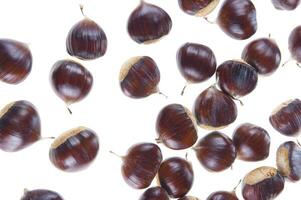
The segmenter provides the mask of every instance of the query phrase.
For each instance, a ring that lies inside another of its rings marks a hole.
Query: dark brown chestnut
[[[138,199],[141,200],[169,200],[169,197],[166,191],[161,187],[153,187],[148,189],[142,194],[142,196]]]
[[[258,75],[255,69],[244,61],[230,60],[226,61],[220,65],[217,69],[216,78],[217,76],[217,83],[221,90],[233,97],[241,97],[246,95],[252,92],[255,88],[257,84],[258,79]]]
[[[17,84],[21,82],[28,76],[31,71],[32,65],[32,56],[30,51],[27,45],[18,41],[9,39],[0,39],[0,61],[1,65],[0,70],[0,80],[6,83],[13,84]]]
[[[175,198],[180,198],[185,196],[190,190],[193,184],[194,176],[193,170],[191,164],[185,160],[181,158],[177,157],[172,157],[163,161],[160,167],[158,174],[159,181],[161,186],[166,190],[170,197]]]
[[[223,171],[231,166],[235,160],[236,156],[236,150],[232,140],[226,135],[222,133],[216,131],[210,133],[201,139],[193,149],[195,150],[197,157],[200,162],[207,170],[215,172]]]
[[[180,200],[200,200],[196,197],[190,196],[184,196],[184,197],[177,199]]]
[[[300,134],[301,126],[301,101],[298,99],[293,99],[295,100],[290,100],[281,104],[281,105],[277,107],[270,117],[269,120],[271,124],[274,128],[275,129],[282,134],[288,136],[296,136]]]
[[[289,141],[280,145],[277,151],[277,155],[276,157],[277,163],[277,167],[281,175],[285,177],[291,181],[299,181],[301,177],[301,149],[299,145],[294,142],[290,141]]]
[[[289,50],[293,59],[294,59],[299,63],[301,63],[301,26],[296,26],[290,34],[289,39]]]
[[[207,198],[207,200],[239,200],[235,193],[235,192],[222,191],[218,191],[218,192],[211,193]]]
[[[206,16],[212,12],[217,6],[220,0],[178,0],[178,3],[181,9],[186,13],[190,15],[192,15],[202,17]]]
[[[233,140],[237,153],[237,157],[242,160],[247,161],[258,161],[266,159],[269,155],[270,147],[270,137],[267,131],[264,129],[258,126],[248,123],[244,123],[239,126],[234,132],[233,136]]]
[[[63,200],[63,196],[62,198],[61,195],[56,192],[49,190],[41,189],[38,189],[30,191],[25,190],[24,193],[23,198],[22,196],[21,200]]]
[[[281,53],[279,48],[275,41],[269,38],[260,38],[249,43],[244,49],[242,53],[242,59],[256,69],[258,73],[264,75],[268,75],[276,71],[278,68],[280,64],[281,60]]]
[[[295,10],[298,6],[300,4],[300,0],[272,0],[272,2],[275,8],[281,10]]]
[[[147,56],[141,56],[139,57],[134,57],[128,60],[121,68],[120,73],[119,79],[121,88],[124,94],[129,97],[134,98],[143,98],[155,93],[159,93],[158,85],[160,81],[160,72],[155,61],[151,58]]]
[[[256,33],[257,29],[257,22],[256,9],[252,1],[248,0],[225,0],[218,14],[217,23],[226,34],[235,39],[242,40],[250,38],[250,37]]]
[[[157,140],[159,143],[162,142],[168,147],[175,150],[179,150],[188,148],[195,144],[197,137],[197,128],[195,118],[189,110],[183,106],[179,104],[170,104],[163,108],[158,115],[156,125],[156,129],[158,134],[158,138]]]
[[[0,112],[0,149],[9,152],[13,152],[18,151],[38,141],[41,137],[41,124],[39,115],[34,105],[27,101],[23,100],[7,104]]]
[[[268,167],[264,166],[265,167],[260,167],[248,173],[243,180],[242,189],[242,194],[244,199],[247,200],[270,200],[274,199],[281,193],[284,188],[285,183],[284,179],[276,169],[272,167]]]
[[[131,14],[128,20],[128,24],[127,26],[129,35],[135,42],[140,43],[149,44],[155,42],[161,38],[169,33],[172,27],[172,21],[169,15],[161,8],[155,5],[148,3],[144,2],[144,0],[141,0],[140,4]]]
[[[85,127],[78,127],[67,131],[59,136],[55,140],[52,144],[49,153],[50,161],[59,169],[64,170],[62,171],[72,172],[81,170],[89,166],[94,159],[97,155],[99,148],[99,142],[96,133],[92,130]]]
[[[237,116],[237,108],[235,103],[231,97],[218,90],[215,86],[211,86],[200,94],[197,98],[194,105],[194,113],[196,117],[198,124],[202,127],[208,129],[220,129],[230,124],[236,120]]]

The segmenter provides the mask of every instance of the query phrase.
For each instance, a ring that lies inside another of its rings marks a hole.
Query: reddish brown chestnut
[[[141,200],[169,200],[169,198],[167,192],[161,187],[153,187],[148,189],[142,194],[142,196],[138,199]]]
[[[219,2],[219,0],[178,0],[178,3],[181,9],[186,13],[190,15],[192,15],[202,17],[206,16],[212,12],[217,6]]]
[[[191,196],[187,196],[183,197],[178,199],[179,200],[200,200],[198,198]]]
[[[158,135],[157,142],[162,142],[168,147],[175,150],[185,149],[191,147],[196,142],[197,138],[197,131],[196,122],[193,115],[188,109],[183,106],[179,104],[170,104],[162,109],[157,117],[156,128]]]
[[[249,161],[258,161],[266,159],[269,155],[270,145],[270,137],[267,131],[264,129],[258,126],[248,123],[244,123],[239,126],[234,132],[233,137],[233,141],[236,148],[237,153],[237,157],[242,160]]]
[[[174,157],[164,160],[160,167],[158,174],[159,181],[161,186],[166,190],[170,197],[175,198],[180,198],[184,196],[188,193],[192,186],[193,185],[194,175],[192,167],[190,163],[183,159],[178,157]]]
[[[99,142],[96,133],[92,130],[85,127],[78,127],[67,131],[59,136],[55,140],[52,144],[49,152],[49,156],[51,161],[57,168],[68,172],[72,172],[81,170],[85,168],[90,165],[97,155],[99,148]]]
[[[291,181],[299,181],[301,177],[301,150],[300,146],[295,143],[291,141],[284,143],[280,145],[277,151],[277,155],[276,157],[277,163],[277,167],[282,176],[286,177],[287,178]]]
[[[143,98],[155,93],[159,93],[158,85],[160,81],[160,72],[155,61],[151,58],[147,56],[141,56],[139,57],[134,57],[128,60],[121,68],[120,73],[119,79],[121,88],[124,94],[129,97],[134,98]]]
[[[194,113],[196,117],[198,124],[202,127],[208,129],[220,129],[230,124],[236,120],[237,116],[237,108],[235,102],[231,98],[231,97],[218,90],[215,86],[211,86],[200,94],[197,98],[194,105]]]
[[[207,197],[207,200],[239,200],[235,193],[235,192],[219,191],[217,192],[215,192],[209,195],[209,197]]]
[[[155,42],[161,38],[169,33],[172,27],[172,21],[169,15],[161,8],[152,4],[147,3],[142,0],[140,4],[131,14],[128,20],[128,24],[127,26],[130,37],[135,41],[139,43],[149,44]]]
[[[272,2],[275,8],[281,10],[295,10],[298,6],[300,4],[300,0],[272,0]]]
[[[36,190],[29,191],[25,190],[23,197],[22,196],[21,200],[63,200],[63,197],[59,196],[61,195],[53,191],[49,190],[42,189],[38,189]]]
[[[283,103],[279,106],[275,110],[270,117],[269,120],[272,126],[279,132],[287,136],[295,136],[299,135],[301,127],[301,102],[299,99],[295,99]]]
[[[275,41],[269,38],[260,38],[249,43],[244,49],[242,53],[242,59],[256,69],[258,73],[264,75],[268,75],[276,71],[278,68],[280,64],[281,60],[281,53],[279,48]]]
[[[216,131],[211,133],[210,133],[201,139],[193,149],[195,150],[197,157],[200,162],[207,170],[217,172],[222,171],[228,168],[232,165],[235,160],[236,156],[236,150],[234,145],[231,139],[226,135],[222,133]]]
[[[289,50],[293,59],[294,59],[299,63],[301,63],[301,26],[297,26],[297,27],[293,29],[294,30],[290,33],[289,40]]]
[[[250,38],[252,35],[256,33],[257,29],[257,22],[256,11],[255,7],[251,1],[249,0],[225,0],[219,12],[217,20],[217,23],[226,34],[235,39],[242,40]]]
[[[226,93],[233,97],[241,97],[246,95],[252,92],[255,88],[257,84],[258,79],[258,75],[255,69],[244,61],[228,60],[230,61],[226,61],[220,65],[217,69],[216,78],[217,76],[217,83],[220,88]]]
[[[37,141],[41,138],[41,124],[39,115],[34,105],[27,101],[21,100],[23,101],[19,101],[13,102],[5,106],[0,112],[0,148],[4,151],[10,152],[14,152],[22,149],[32,144]]]
[[[28,76],[31,71],[32,65],[32,56],[30,51],[27,45],[18,41],[9,39],[0,39],[0,64],[1,62],[0,71],[0,80],[6,83],[13,84],[17,84],[21,82]]]
[[[242,190],[242,194],[245,200],[270,200],[274,199],[281,193],[284,188],[284,183],[285,183],[284,179],[276,169],[272,167],[265,167],[265,166],[256,169],[248,173],[245,177],[243,181]]]

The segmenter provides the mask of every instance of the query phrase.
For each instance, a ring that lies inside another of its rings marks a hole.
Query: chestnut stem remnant
[[[183,96],[186,89],[188,85],[186,84],[188,83],[186,83],[181,92],[181,96]]]

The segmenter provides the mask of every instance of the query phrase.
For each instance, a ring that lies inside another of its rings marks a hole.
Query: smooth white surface
[[[42,1],[28,0],[24,1],[10,0],[1,2],[0,22],[1,26],[0,37],[16,39],[28,43],[33,55],[33,68],[29,77],[22,83],[16,86],[0,83],[0,108],[12,101],[23,99],[29,100],[37,107],[42,119],[42,136],[57,136],[66,130],[81,125],[92,128],[100,135],[100,152],[94,163],[86,170],[76,173],[65,173],[58,170],[49,162],[48,153],[52,140],[43,140],[22,151],[15,153],[7,153],[0,151],[0,200],[20,200],[24,188],[33,189],[40,188],[51,189],[60,193],[66,200],[137,199],[143,191],[135,190],[126,185],[120,173],[121,160],[109,153],[109,149],[122,155],[132,144],[145,141],[156,142],[155,122],[157,114],[162,107],[170,103],[181,103],[190,108],[199,93],[215,82],[213,77],[205,83],[189,86],[184,96],[179,95],[185,83],[177,68],[175,56],[178,48],[185,42],[196,42],[209,46],[215,53],[219,64],[228,59],[239,58],[243,48],[251,40],[271,34],[281,48],[283,61],[290,57],[287,48],[287,39],[291,30],[300,23],[301,7],[292,12],[275,10],[270,1],[254,0],[258,15],[258,32],[248,41],[237,41],[230,38],[221,31],[218,26],[208,24],[202,19],[187,15],[179,9],[177,1],[165,0],[146,0],[165,9],[173,19],[173,28],[170,34],[158,43],[146,46],[137,44],[129,38],[126,28],[127,19],[132,10],[137,6],[140,0],[113,1],[101,0],[60,0]],[[280,103],[291,98],[300,97],[301,70],[292,62],[268,77],[260,77],[257,88],[248,96],[242,99],[245,105],[243,107],[238,104],[239,115],[237,121],[222,131],[230,136],[237,125],[244,122],[250,122],[261,126],[268,130],[272,139],[270,157],[264,161],[255,163],[235,161],[233,168],[220,173],[209,173],[198,162],[192,150],[173,151],[161,146],[165,158],[172,156],[184,156],[188,151],[188,159],[192,162],[195,174],[195,180],[193,188],[189,194],[204,199],[213,191],[222,190],[231,190],[248,171],[263,165],[275,166],[275,152],[280,143],[296,139],[283,136],[272,128],[268,121],[269,114]],[[79,3],[84,5],[86,15],[96,21],[106,32],[108,39],[108,50],[105,56],[94,61],[82,62],[94,75],[94,85],[89,96],[81,102],[71,106],[74,115],[70,116],[64,104],[54,93],[49,82],[49,73],[52,66],[57,60],[69,57],[65,49],[65,38],[72,25],[82,19]],[[129,57],[148,54],[156,61],[161,71],[160,89],[169,96],[168,100],[158,94],[141,100],[134,100],[124,96],[120,89],[118,79],[120,67]],[[278,198],[283,200],[294,199],[300,192],[300,183],[286,183],[285,190]],[[199,128],[199,138],[210,132]],[[214,20],[218,9],[208,17]],[[237,192],[240,198],[240,186]]]

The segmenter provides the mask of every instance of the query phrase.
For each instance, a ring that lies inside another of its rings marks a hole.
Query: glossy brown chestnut
[[[30,191],[25,190],[23,197],[22,196],[21,200],[63,200],[63,197],[62,197],[57,193],[53,191],[49,190],[42,189],[39,189]]]
[[[281,105],[277,107],[270,117],[269,120],[272,126],[279,132],[287,136],[296,136],[300,134],[301,126],[301,101],[298,99],[293,99],[295,100],[290,100],[281,104]]]
[[[134,57],[128,60],[122,67],[120,73],[119,79],[121,88],[124,94],[129,97],[134,98],[143,98],[155,93],[159,92],[158,87],[160,80],[160,72],[155,61],[151,58],[147,56],[142,56],[140,57]]]
[[[206,16],[212,12],[217,6],[219,2],[219,0],[178,0],[178,3],[181,9],[186,13],[190,15],[192,15],[202,17]]]
[[[195,150],[197,157],[200,162],[207,170],[215,172],[223,171],[231,166],[235,160],[236,156],[236,150],[234,145],[231,139],[226,135],[222,133],[216,131],[211,133],[210,133],[201,139],[193,149]]]
[[[215,192],[211,194],[207,197],[207,200],[239,200],[235,193],[235,192],[219,191],[217,192]]]
[[[246,95],[252,92],[255,88],[257,84],[258,79],[258,75],[255,69],[251,66],[243,61],[229,60],[230,61],[226,61],[220,65],[217,69],[216,78],[217,76],[217,83],[221,90],[233,97],[241,97]]]
[[[196,117],[198,124],[202,127],[208,129],[220,129],[230,124],[236,120],[237,116],[237,108],[235,103],[231,97],[218,90],[215,86],[211,86],[200,94],[197,98],[194,105],[194,113]]]
[[[253,4],[250,0],[225,0],[220,10],[218,15],[217,22],[221,28],[226,34],[235,39],[242,40],[250,38],[252,35],[256,33],[257,29],[257,23],[256,10]]]
[[[293,59],[294,59],[299,63],[301,63],[301,26],[297,26],[297,27],[293,29],[294,30],[290,33],[289,40],[289,50]]]
[[[91,89],[93,83],[93,79],[92,74],[79,63],[71,60],[60,60],[55,63],[52,69],[51,74],[51,80],[52,86],[57,95],[68,105],[79,101],[86,97],[89,93]]]
[[[184,197],[177,199],[180,200],[200,200],[198,198],[191,196],[184,196]]]
[[[277,151],[277,155],[276,157],[277,163],[277,167],[281,175],[285,177],[291,181],[299,181],[301,177],[301,147],[294,142],[290,141],[284,143],[280,145]]]
[[[141,143],[132,146],[128,151],[125,157],[123,157],[122,174],[125,181],[128,185],[136,189],[141,189],[146,188],[150,185],[157,173],[159,169],[160,165],[162,161],[162,154],[160,148],[156,144],[148,143]]]
[[[152,43],[158,40],[169,33],[172,27],[172,21],[169,15],[161,8],[152,4],[147,3],[142,0],[140,4],[131,14],[128,20],[128,24],[127,26],[129,35],[132,39],[138,43],[142,43],[147,44]]]
[[[81,170],[89,166],[94,159],[97,155],[99,148],[99,142],[96,133],[92,130],[85,127],[78,127],[67,131],[59,136],[55,140],[52,144],[49,153],[50,161],[59,169],[64,170],[62,171],[72,172]]]
[[[0,149],[4,151],[10,152],[14,152],[22,149],[32,144],[37,141],[41,138],[41,124],[39,115],[34,105],[27,101],[21,100],[23,101],[17,101],[6,105],[0,112]]]
[[[216,59],[214,54],[212,50],[208,47],[204,45],[193,43],[187,43],[180,47],[180,48],[177,53],[177,60],[178,68],[182,75],[187,81],[189,83],[199,83],[204,81],[208,79],[212,76],[213,76],[216,70]]]
[[[158,174],[159,181],[161,186],[166,190],[170,197],[175,198],[179,198],[183,197],[188,193],[192,186],[193,185],[194,175],[192,167],[190,163],[183,159],[178,157],[174,157],[164,160],[160,167]]]
[[[281,60],[281,53],[279,48],[275,41],[269,38],[260,38],[249,43],[244,49],[242,53],[242,59],[256,69],[258,73],[264,75],[268,75],[276,71],[278,68],[280,64]]]
[[[269,155],[270,147],[270,137],[267,131],[264,129],[258,126],[248,123],[244,123],[239,126],[234,132],[233,136],[233,140],[237,153],[237,157],[242,160],[247,161],[258,161],[266,159]]]
[[[27,45],[18,41],[9,39],[0,39],[0,61],[1,65],[0,70],[0,80],[6,83],[13,84],[17,84],[21,82],[28,76],[31,71],[32,65],[32,56],[30,51]]]
[[[153,187],[148,189],[142,194],[142,196],[138,199],[141,200],[169,200],[169,198],[167,192],[161,187]]]
[[[300,0],[272,0],[272,2],[275,8],[281,10],[293,10],[297,8],[300,3]]]
[[[267,167],[263,166],[265,167],[260,167],[248,173],[245,177],[243,181],[242,188],[242,194],[245,200],[270,200],[274,199],[281,193],[284,188],[284,183],[285,183],[284,179],[276,169],[272,167]]]
[[[197,137],[197,131],[196,122],[193,115],[188,109],[183,106],[179,104],[170,104],[162,109],[157,117],[156,128],[158,135],[157,142],[162,142],[168,147],[175,150],[185,149],[190,147],[196,143]]]

